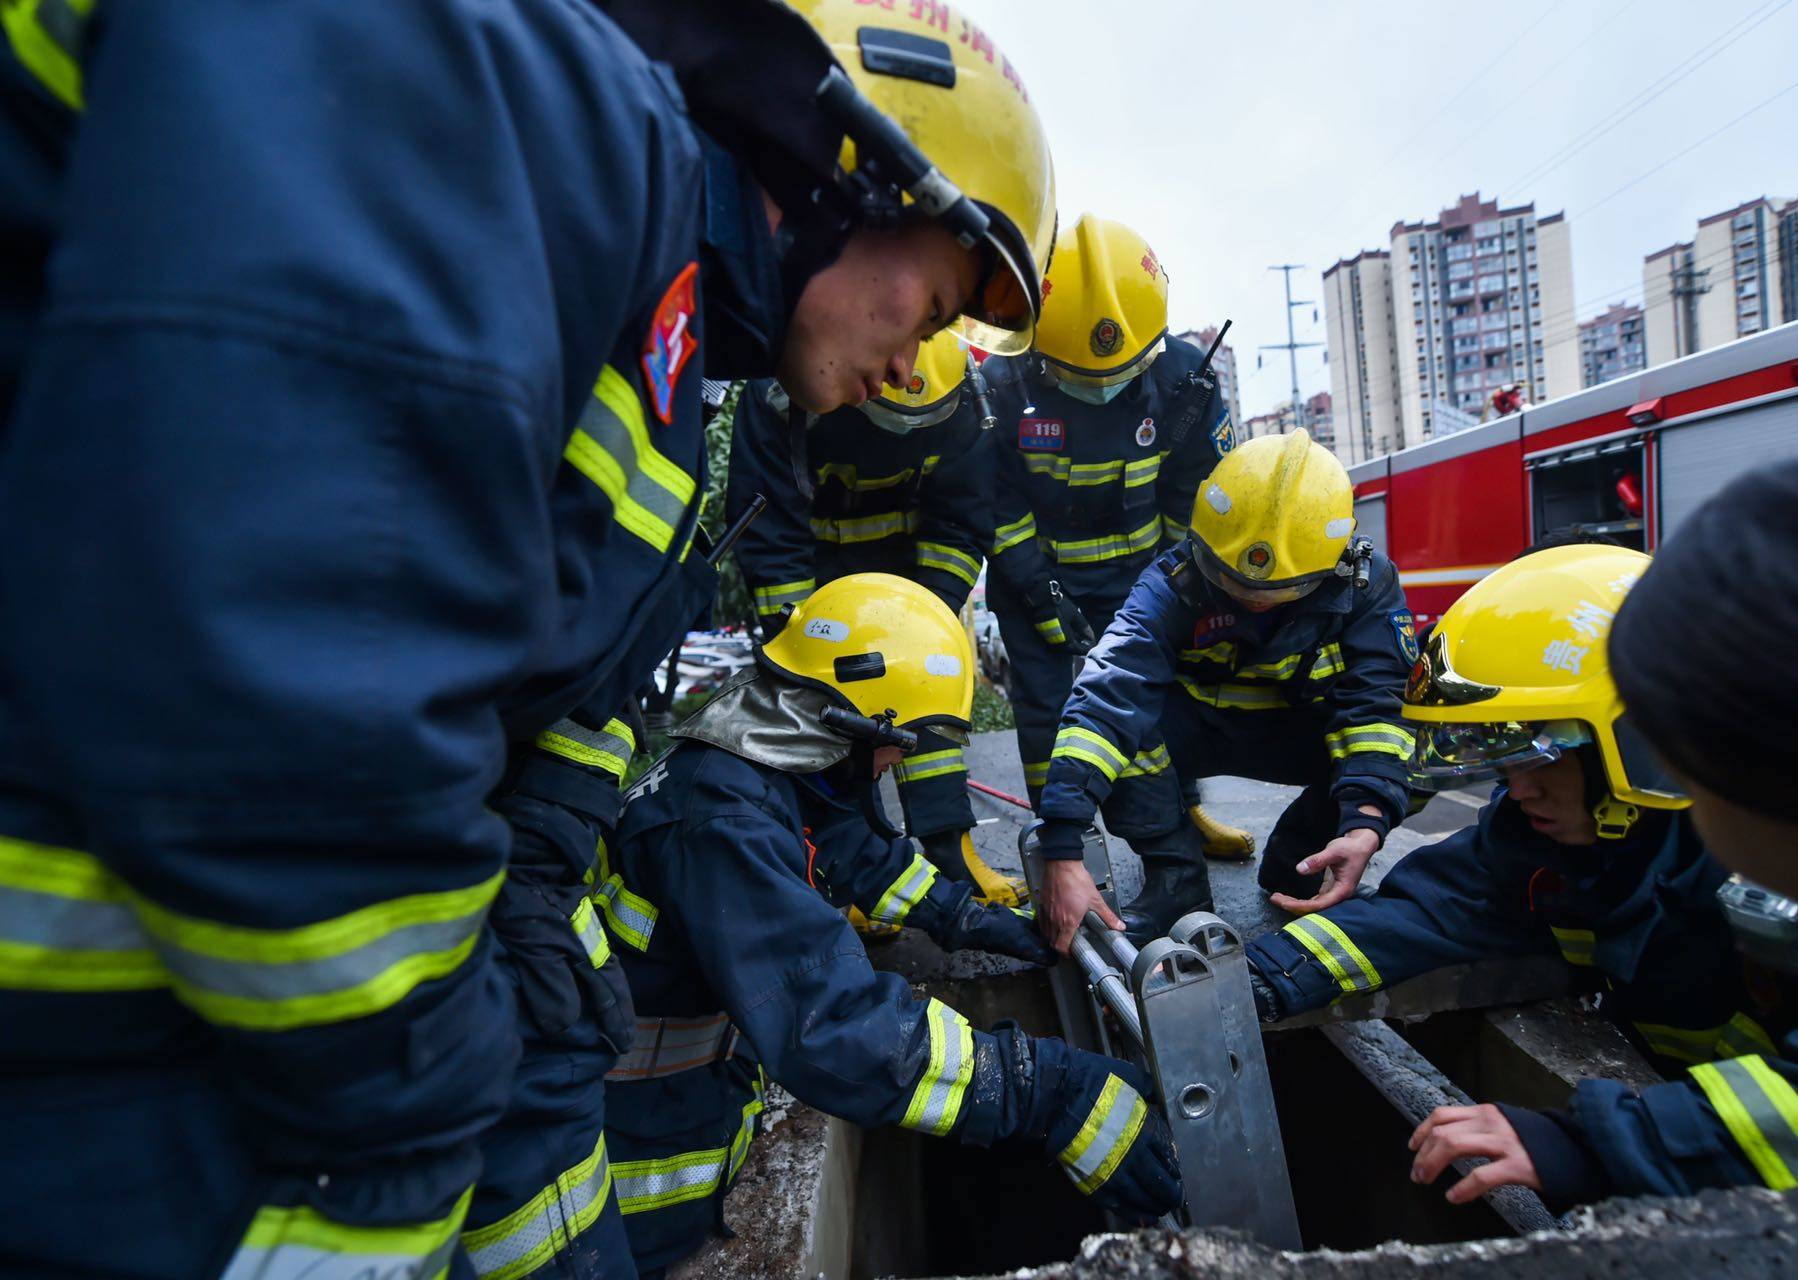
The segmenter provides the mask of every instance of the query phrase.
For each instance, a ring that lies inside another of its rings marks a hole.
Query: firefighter
[[[1388,831],[1407,812],[1409,763],[1416,741],[1399,716],[1404,681],[1417,654],[1412,619],[1391,562],[1354,534],[1351,484],[1340,463],[1302,430],[1243,443],[1221,460],[1192,506],[1188,538],[1147,570],[1086,662],[1063,713],[1041,806],[1046,874],[1042,908],[1052,940],[1061,948],[1098,897],[1079,857],[1081,832],[1158,724],[1178,770],[1195,778],[1229,774],[1305,788],[1278,819],[1262,856],[1260,883],[1285,910],[1314,911],[1347,897]],[[1159,937],[1180,915],[1211,902],[1203,862],[1194,857],[1163,868],[1124,917],[1133,937]],[[1334,884],[1320,892],[1323,871],[1334,873]]]
[[[1766,747],[1781,740],[1798,714],[1787,682],[1769,682],[1740,660],[1741,654],[1784,651],[1798,625],[1792,602],[1798,599],[1798,460],[1737,480],[1704,504],[1667,541],[1618,616],[1610,641],[1610,659],[1618,685],[1636,721],[1694,798],[1693,817],[1715,855],[1733,870],[1788,898],[1798,898],[1798,803],[1794,803],[1788,755]],[[1706,595],[1699,586],[1702,575],[1725,563],[1755,590]]]
[[[1413,1136],[1416,1181],[1431,1182],[1455,1159],[1478,1155],[1492,1160],[1449,1189],[1450,1202],[1466,1203],[1496,1185],[1517,1182],[1539,1189],[1553,1209],[1613,1194],[1688,1194],[1704,1187],[1764,1181],[1781,1190],[1795,1184],[1785,1161],[1798,1158],[1788,1116],[1798,1114],[1797,1069],[1773,1056],[1798,1020],[1790,947],[1744,957],[1716,898],[1727,874],[1703,849],[1683,796],[1633,726],[1605,658],[1611,623],[1649,557],[1617,546],[1567,546],[1531,554],[1486,577],[1442,616],[1407,691],[1406,713],[1421,735],[1418,766],[1430,784],[1498,776],[1501,784],[1473,827],[1403,858],[1372,897],[1300,919],[1250,945],[1251,978],[1265,1017],[1283,1016],[1444,965],[1497,955],[1558,954],[1603,978],[1608,1015],[1665,1070],[1691,1073],[1688,1081],[1635,1091],[1609,1080],[1582,1082],[1567,1112],[1541,1114],[1507,1106],[1440,1107]]]
[[[613,1069],[615,1182],[639,1267],[649,1272],[686,1256],[722,1225],[722,1200],[755,1132],[764,1072],[805,1103],[863,1126],[894,1125],[976,1146],[1023,1144],[1057,1158],[1082,1192],[1132,1218],[1175,1209],[1182,1196],[1163,1117],[1142,1102],[1148,1085],[1133,1067],[1004,1025],[982,1033],[940,1000],[917,998],[901,976],[876,972],[839,909],[855,902],[873,919],[925,928],[947,947],[977,947],[1041,963],[1054,957],[1021,913],[972,901],[972,885],[943,876],[894,832],[881,833],[873,778],[902,753],[906,730],[965,737],[974,681],[967,632],[933,592],[894,575],[856,574],[819,586],[746,670],[675,731],[676,745],[630,790],[603,877],[608,924],[620,944],[639,1019],[636,1047]]]
[[[776,372],[815,410],[833,409],[870,377],[907,377],[917,341],[956,317],[987,340],[1024,346],[1053,221],[1052,180],[1035,115],[998,71],[966,58],[953,92],[923,83],[903,56],[826,81],[839,50],[913,49],[918,25],[836,0],[759,14],[757,74],[804,86],[767,109],[812,120],[811,153],[775,164],[739,135],[728,150],[694,134],[673,83],[599,6],[538,5],[493,11],[304,3],[266,12],[201,2],[12,6],[0,68],[7,215],[22,250],[5,285],[0,592],[10,623],[0,641],[0,1053],[9,1084],[0,1149],[7,1204],[0,1255],[29,1274],[181,1276],[382,1271],[519,1275],[551,1265],[629,1275],[599,1127],[598,1091],[546,1101],[555,1144],[512,1144],[530,1166],[506,1167],[505,1125],[530,1122],[538,1049],[599,1054],[620,1010],[580,894],[558,863],[579,833],[526,834],[541,776],[524,768],[545,730],[588,750],[713,586],[695,537],[703,478],[698,341],[740,373]],[[898,188],[922,146],[936,162],[928,213],[900,214]],[[995,118],[1021,140],[1010,168],[983,163]],[[618,5],[643,33],[680,5]],[[846,130],[864,162],[838,174]],[[568,1153],[559,1130],[580,1123],[585,1146]]]
[[[908,577],[933,591],[953,611],[959,612],[977,579],[992,530],[989,444],[964,380],[969,356],[954,334],[943,333],[924,344],[907,385],[811,422],[805,434],[806,464],[814,491],[808,502],[800,491],[782,433],[774,428],[790,407],[778,383],[751,382],[739,400],[732,442],[727,518],[734,520],[758,492],[769,500],[769,506],[735,545],[766,639],[778,633],[788,613],[821,584],[850,573],[880,571]],[[1016,906],[1021,886],[991,870],[974,850],[970,834],[974,819],[966,785],[967,769],[960,746],[927,733],[920,749],[895,770],[908,830],[941,873],[975,883],[986,900]]]
[[[1087,214],[1058,243],[1034,350],[1029,356],[988,362],[997,422],[995,531],[989,563],[988,601],[999,622],[1012,674],[1007,691],[1016,717],[1018,746],[1032,803],[1042,796],[1058,719],[1081,655],[1106,626],[1158,549],[1182,536],[1197,488],[1235,441],[1226,403],[1210,380],[1199,380],[1200,352],[1167,332],[1168,276],[1143,238],[1121,224]],[[1159,736],[1150,731],[1124,768],[1105,810],[1108,828],[1131,843],[1156,886],[1204,842],[1219,854],[1242,855],[1252,848],[1248,834],[1212,823],[1194,803],[1201,834],[1178,817],[1181,795]]]
[[[1417,767],[1424,787],[1497,776],[1503,781],[1475,824],[1398,862],[1376,895],[1295,920],[1249,946],[1264,1016],[1272,1020],[1447,966],[1499,955],[1557,955],[1604,978],[1606,1012],[1663,1068],[1676,1070],[1717,1056],[1773,1048],[1766,1010],[1757,1009],[1716,896],[1728,874],[1704,849],[1690,818],[1628,727],[1617,729],[1619,699],[1604,655],[1611,619],[1650,558],[1616,546],[1574,545],[1533,553],[1493,573],[1463,595],[1439,621],[1407,694],[1404,714],[1423,737]]]

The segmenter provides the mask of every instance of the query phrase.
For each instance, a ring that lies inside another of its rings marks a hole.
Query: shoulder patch
[[[1232,451],[1237,443],[1230,415],[1227,410],[1211,430],[1211,437],[1219,457]]]
[[[1408,609],[1391,612],[1389,616],[1400,650],[1408,664],[1415,664],[1419,657],[1419,647],[1412,613]]]
[[[1028,452],[1061,451],[1065,448],[1066,432],[1064,421],[1057,419],[1026,417],[1019,419],[1017,448]]]
[[[652,409],[664,425],[672,424],[676,391],[681,373],[699,346],[693,330],[697,314],[697,287],[698,263],[690,263],[677,275],[657,307],[644,343],[641,362]]]

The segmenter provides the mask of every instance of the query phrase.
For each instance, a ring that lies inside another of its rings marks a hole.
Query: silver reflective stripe
[[[881,923],[901,925],[918,903],[925,898],[938,876],[937,869],[920,855],[914,855],[911,865],[885,891],[870,913],[870,918]]]
[[[916,512],[906,511],[840,520],[813,518],[810,523],[814,536],[819,540],[839,544],[844,544],[878,540],[886,537],[911,533],[916,529],[918,517]]]
[[[702,1197],[717,1187],[722,1179],[729,1157],[729,1148],[699,1153],[694,1157],[675,1157],[666,1161],[636,1162],[619,1168],[615,1182],[621,1210],[628,1213]],[[634,1165],[651,1163],[659,1167],[638,1171]]]
[[[672,490],[653,478],[647,465],[650,460],[644,457],[626,424],[605,400],[597,394],[589,397],[576,429],[584,433],[618,464],[625,476],[624,492],[630,502],[668,527],[668,539],[658,535],[652,540],[662,552],[667,550],[674,530],[680,527],[691,498],[690,479],[684,494]]]
[[[628,727],[618,720],[612,720],[601,730],[590,729],[566,718],[538,736],[535,744],[542,750],[584,765],[600,768],[615,777],[622,777],[635,750],[634,737]]]
[[[107,951],[139,951],[151,944],[132,910],[124,902],[71,898],[0,885],[0,941],[68,950]]]
[[[282,1243],[266,1248],[240,1247],[220,1280],[433,1280],[444,1275],[459,1243],[453,1234],[432,1253],[423,1258],[392,1254],[346,1253],[295,1243]]]
[[[1289,922],[1282,930],[1292,936],[1326,967],[1345,993],[1372,990],[1381,985],[1380,975],[1371,962],[1340,927],[1323,915],[1308,915]]]
[[[658,917],[653,907],[624,888],[621,875],[615,873],[604,881],[595,892],[601,907],[614,930],[624,942],[640,951],[647,951]]]
[[[1107,1180],[1124,1152],[1140,1130],[1143,1114],[1141,1098],[1115,1076],[1110,1076],[1078,1136],[1059,1156],[1069,1175],[1083,1193],[1090,1194]]]
[[[602,968],[610,957],[610,948],[591,898],[584,898],[571,917],[571,924],[594,968]]]
[[[583,1175],[571,1181],[560,1180],[537,1198],[542,1204],[520,1220],[507,1219],[503,1235],[487,1244],[475,1244],[492,1230],[467,1232],[462,1239],[475,1270],[480,1277],[521,1277],[534,1273],[582,1233],[596,1219],[610,1193],[612,1176],[602,1137],[589,1169],[574,1171]]]
[[[379,978],[395,966],[413,956],[453,951],[478,933],[486,914],[485,903],[480,909],[452,919],[395,928],[362,946],[326,958],[288,962],[236,961],[206,955],[183,946],[178,938],[162,936],[158,950],[161,961],[175,977],[203,991],[256,1000],[287,1000],[296,997],[338,992]]]
[[[930,1059],[916,1086],[906,1114],[900,1121],[901,1127],[938,1136],[946,1135],[960,1116],[966,1089],[974,1069],[974,1048],[971,1030],[965,1019],[954,1010],[933,998],[928,1000],[925,1013],[929,1037]]]

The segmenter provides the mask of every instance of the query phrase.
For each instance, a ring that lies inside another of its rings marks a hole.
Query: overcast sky
[[[1526,0],[1506,5],[1372,3],[1367,0],[1110,0],[961,0],[1018,67],[1044,118],[1055,154],[1064,227],[1084,209],[1128,222],[1148,237],[1172,276],[1171,319],[1176,331],[1231,318],[1247,416],[1288,398],[1286,353],[1270,352],[1258,374],[1254,348],[1286,340],[1277,261],[1308,264],[1294,279],[1295,296],[1318,300],[1319,322],[1298,311],[1299,340],[1322,340],[1320,271],[1364,248],[1386,248],[1394,221],[1430,219],[1464,192],[1566,213],[1571,221],[1576,302],[1581,320],[1613,301],[1640,301],[1642,256],[1692,235],[1697,219],[1760,195],[1798,196],[1798,5],[1788,0]],[[1299,353],[1304,393],[1330,385],[1320,348]],[[1615,119],[1619,122],[1578,151],[1568,150]]]

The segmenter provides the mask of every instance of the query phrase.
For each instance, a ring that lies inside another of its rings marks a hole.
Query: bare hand
[[[1541,1185],[1536,1168],[1512,1125],[1496,1105],[1440,1106],[1414,1131],[1408,1146],[1416,1155],[1410,1177],[1419,1184],[1433,1183],[1456,1159],[1483,1158],[1490,1161],[1475,1168],[1447,1190],[1446,1199],[1453,1204],[1465,1204],[1502,1185],[1519,1185],[1540,1191]]]
[[[1043,880],[1037,914],[1038,928],[1057,951],[1066,956],[1076,934],[1088,911],[1096,911],[1107,927],[1123,932],[1124,924],[1104,901],[1081,859],[1045,859]]]
[[[1302,875],[1325,871],[1325,879],[1319,893],[1314,897],[1301,900],[1285,894],[1270,894],[1272,904],[1290,913],[1302,915],[1326,909],[1349,898],[1354,892],[1369,862],[1380,846],[1380,837],[1372,829],[1358,828],[1334,839],[1318,853],[1298,863],[1296,869]]]

